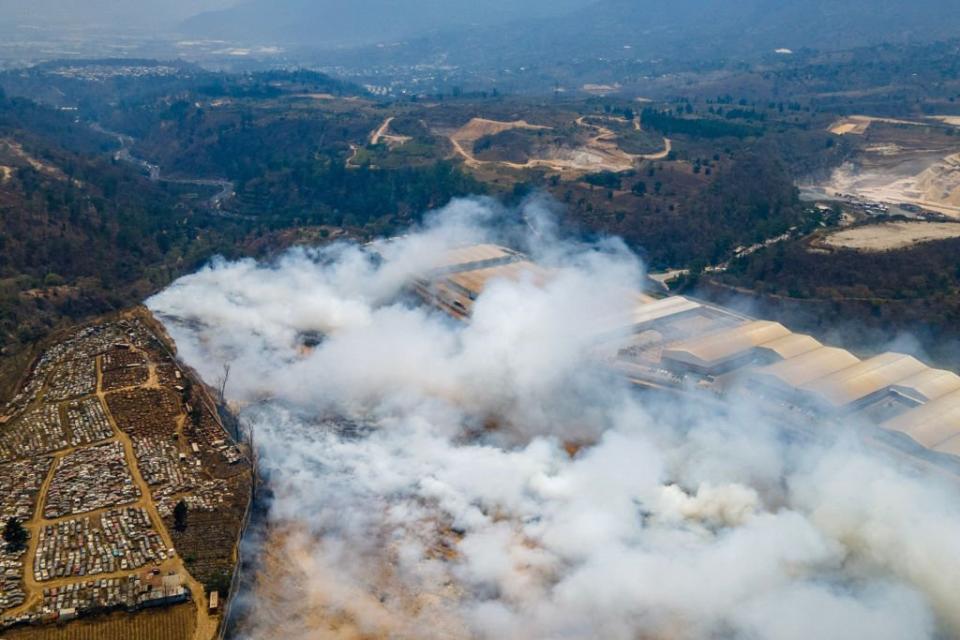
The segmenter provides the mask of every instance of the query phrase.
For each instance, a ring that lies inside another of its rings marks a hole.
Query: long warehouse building
[[[695,386],[721,394],[737,388],[772,402],[828,417],[845,417],[873,422],[894,442],[913,453],[921,451],[934,457],[947,456],[960,466],[960,377],[955,372],[933,369],[908,354],[885,353],[863,360],[843,349],[824,345],[811,336],[793,333],[780,323],[749,318],[728,309],[678,296],[655,299],[640,291],[624,291],[625,307],[632,310],[607,317],[598,312],[596,334],[599,341],[619,345],[609,365],[637,385],[683,390]],[[492,244],[459,247],[437,257],[435,269],[415,280],[414,288],[424,299],[458,318],[469,318],[474,301],[496,281],[523,282],[532,286],[544,286],[558,272],[538,265],[519,252]]]

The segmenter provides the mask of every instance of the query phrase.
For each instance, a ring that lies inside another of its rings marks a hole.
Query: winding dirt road
[[[41,601],[43,590],[49,588],[57,588],[95,579],[124,578],[137,571],[146,571],[149,567],[145,566],[138,570],[123,570],[115,572],[56,578],[51,580],[37,581],[33,571],[33,564],[43,527],[79,517],[96,516],[120,507],[142,507],[148,514],[154,529],[160,536],[166,549],[174,549],[174,543],[152,498],[150,487],[140,472],[132,440],[119,426],[108,405],[103,387],[102,356],[97,356],[96,361],[97,384],[95,393],[113,431],[112,437],[96,442],[51,453],[53,460],[38,494],[33,516],[25,525],[31,533],[27,551],[24,556],[23,580],[27,598],[21,606],[7,611],[5,615],[16,616],[36,606]],[[140,497],[135,501],[51,519],[43,517],[43,509],[49,489],[60,460],[76,449],[119,441],[123,446],[126,462],[133,480],[140,492]],[[178,553],[157,566],[163,574],[175,572],[182,576],[184,584],[190,591],[196,615],[196,625],[192,640],[212,640],[216,635],[220,619],[209,615],[204,588],[189,572]],[[149,374],[146,382],[126,389],[159,387],[155,363],[149,362]],[[186,413],[177,417],[178,428],[182,428]]]

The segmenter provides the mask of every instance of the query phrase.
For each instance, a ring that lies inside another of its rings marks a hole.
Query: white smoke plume
[[[617,240],[584,245],[560,241],[541,223],[503,229],[507,213],[485,199],[456,201],[385,250],[382,262],[352,244],[290,251],[271,263],[216,261],[148,301],[177,341],[181,356],[211,382],[230,361],[229,398],[243,405],[242,420],[253,428],[273,494],[260,574],[249,594],[244,638],[333,638],[634,639],[639,638],[902,639],[952,637],[960,634],[960,618],[952,601],[960,588],[960,510],[954,505],[952,480],[904,470],[847,433],[815,444],[799,443],[749,404],[637,395],[599,366],[590,330],[598,319],[625,309],[624,291],[640,285],[643,267]],[[560,272],[542,288],[530,282],[497,282],[478,298],[471,323],[459,323],[404,296],[404,286],[444,248],[507,236]],[[543,205],[533,204],[520,217],[526,223],[541,217]],[[302,349],[303,335],[323,334],[315,349]]]

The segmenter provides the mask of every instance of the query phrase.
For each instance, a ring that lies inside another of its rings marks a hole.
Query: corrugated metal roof
[[[939,453],[960,457],[960,435],[957,435],[942,443],[936,446],[933,450]]]
[[[494,244],[478,244],[451,249],[438,255],[434,268],[440,268],[512,257],[516,254],[510,250]]]
[[[927,369],[927,370],[898,382],[892,387],[895,391],[921,403],[930,402],[960,389],[960,376],[950,371],[938,369]]]
[[[756,347],[759,351],[771,354],[782,360],[786,360],[813,351],[822,347],[823,345],[811,336],[802,334],[791,334]]]
[[[771,386],[777,385],[785,388],[797,390],[804,384],[857,364],[860,360],[848,351],[842,349],[830,347],[822,347],[793,358],[758,369],[754,374],[755,379]]]
[[[516,281],[528,279],[538,284],[545,282],[549,275],[549,271],[532,262],[523,260],[502,265],[457,273],[447,276],[446,280],[456,286],[470,293],[475,297],[481,293],[489,281],[496,279],[503,279]]]
[[[636,294],[638,303],[628,313],[620,313],[598,320],[598,334],[604,334],[624,330],[631,332],[638,331],[659,320],[701,309],[703,305],[680,296],[676,296],[655,300],[640,293]]]
[[[645,325],[678,314],[701,309],[703,305],[681,296],[674,296],[636,306],[629,321],[635,326]]]
[[[760,345],[783,337],[790,334],[789,330],[779,323],[767,321],[752,321],[736,327],[700,337],[694,338],[677,343],[664,350],[662,358],[706,368],[718,365],[743,355]]]
[[[859,363],[803,385],[803,389],[810,394],[818,401],[834,408],[844,407],[878,392],[889,388],[895,383],[927,370],[928,366],[911,356],[897,353],[885,353]]]
[[[944,396],[917,408],[897,416],[881,425],[886,429],[899,432],[908,436],[920,445],[929,449],[935,449],[960,435],[960,390]]]

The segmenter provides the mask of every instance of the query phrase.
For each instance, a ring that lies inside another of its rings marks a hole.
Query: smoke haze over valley
[[[148,302],[176,339],[185,360],[213,380],[224,362],[232,363],[227,394],[258,441],[272,486],[268,532],[263,540],[240,635],[258,639],[280,632],[286,637],[683,638],[931,638],[952,636],[960,627],[952,602],[959,574],[960,515],[941,480],[910,472],[858,443],[852,422],[811,442],[743,398],[723,402],[635,395],[603,368],[588,329],[602,311],[615,312],[623,291],[641,281],[643,267],[618,241],[583,246],[540,234],[523,240],[533,256],[561,271],[547,287],[500,281],[478,298],[471,323],[463,325],[404,300],[401,287],[446,247],[504,237],[503,210],[487,200],[463,200],[431,215],[423,227],[385,246],[380,263],[359,247],[343,243],[323,250],[296,250],[268,263],[218,261],[177,283]],[[527,204],[526,217],[547,221],[541,204]],[[304,335],[323,335],[315,349],[302,350]]]
[[[943,640],[960,638],[960,29],[958,0],[166,0],[0,0],[0,638],[18,640]]]

